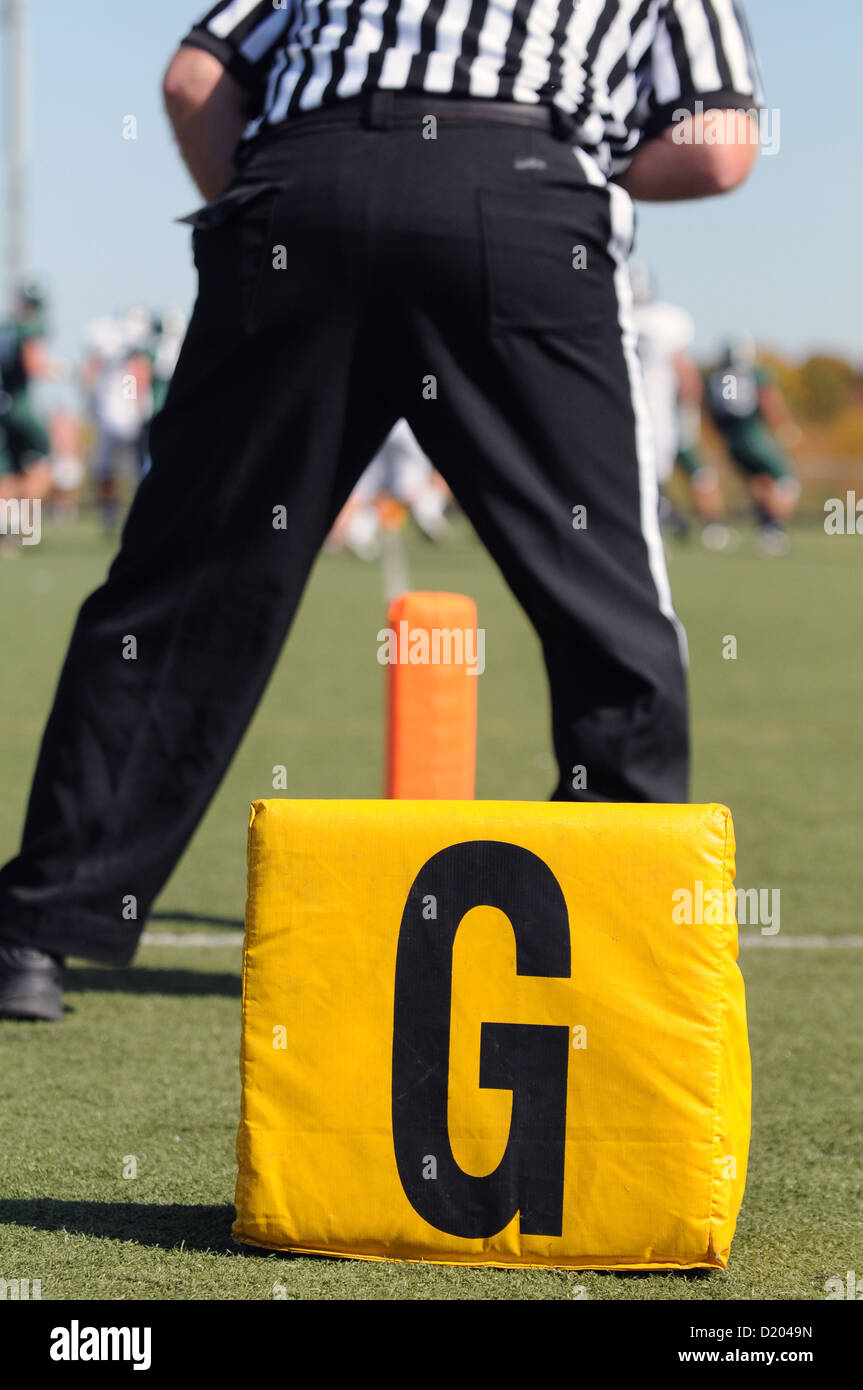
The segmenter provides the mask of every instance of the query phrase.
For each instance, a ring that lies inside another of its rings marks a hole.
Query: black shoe
[[[0,1018],[55,1021],[63,1017],[62,983],[63,958],[29,947],[0,943]]]

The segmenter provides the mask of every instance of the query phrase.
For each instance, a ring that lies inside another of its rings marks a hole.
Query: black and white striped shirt
[[[557,105],[574,117],[578,144],[592,153],[606,176],[624,170],[640,142],[670,124],[676,111],[716,108],[756,109],[763,101],[757,61],[738,0],[220,0],[183,40],[212,52],[249,91],[254,116],[246,137],[304,111],[379,89]]]

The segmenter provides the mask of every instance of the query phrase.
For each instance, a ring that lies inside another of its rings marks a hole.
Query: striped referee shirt
[[[592,154],[606,176],[625,170],[641,140],[653,137],[685,111],[715,108],[754,109],[763,103],[758,65],[738,0],[220,0],[183,40],[213,53],[249,93],[253,117],[245,138],[298,114],[376,89],[558,105],[574,119],[576,142]]]

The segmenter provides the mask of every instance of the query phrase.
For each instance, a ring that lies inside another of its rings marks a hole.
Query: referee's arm
[[[757,159],[759,147],[759,126],[747,112],[734,109],[720,109],[693,116],[688,125],[686,141],[675,142],[676,129],[667,129],[640,147],[627,171],[616,180],[635,198],[645,201],[669,201],[707,197],[730,192],[744,182]]]
[[[758,65],[743,14],[736,0],[666,0],[646,71],[649,100],[643,131],[644,138],[627,169],[616,178],[634,198],[652,202],[704,197],[730,192],[745,180],[757,159],[760,134],[757,113],[764,102]]]
[[[163,82],[163,93],[166,110],[186,166],[202,195],[208,200],[215,198],[226,188],[235,171],[233,157],[236,146],[248,121],[247,94],[216,57],[203,50],[185,46],[180,48],[168,67]]]
[[[235,8],[231,0],[221,0],[194,26],[169,64],[163,82],[164,104],[184,160],[196,185],[207,200],[215,198],[225,189],[235,172],[234,153],[248,121],[260,110],[263,80],[274,48],[288,24],[288,13],[274,8],[271,0],[262,0],[250,9],[241,6],[239,21],[231,19]]]

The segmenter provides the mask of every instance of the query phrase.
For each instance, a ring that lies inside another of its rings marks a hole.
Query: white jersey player
[[[381,523],[377,503],[380,496],[388,496],[408,509],[415,523],[428,540],[441,540],[449,528],[445,513],[450,495],[448,489],[417,442],[406,420],[399,419],[382,446],[359,480],[333,530],[328,546],[331,550],[346,547],[363,559],[374,559],[379,555]]]
[[[680,358],[686,353],[695,336],[694,321],[686,311],[674,305],[647,297],[649,293],[633,274],[635,301],[634,316],[647,403],[653,433],[658,481],[662,486],[670,480],[681,443],[681,427],[679,410]]]

